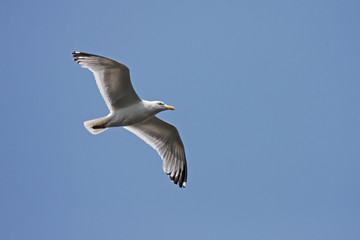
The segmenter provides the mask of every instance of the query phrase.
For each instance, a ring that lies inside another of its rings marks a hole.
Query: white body
[[[105,127],[111,127],[128,126],[136,124],[144,121],[160,112],[160,110],[151,108],[149,107],[151,106],[148,101],[142,100],[144,101],[141,101],[136,104],[110,112],[110,114],[106,117],[109,121],[106,123]]]

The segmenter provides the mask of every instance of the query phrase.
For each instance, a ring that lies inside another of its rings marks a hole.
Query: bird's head
[[[176,109],[172,106],[170,106],[161,101],[154,101],[150,102],[151,104],[151,108],[157,112],[159,112],[167,110],[174,110]]]

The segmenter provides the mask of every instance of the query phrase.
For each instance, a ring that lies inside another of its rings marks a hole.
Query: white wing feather
[[[154,116],[147,120],[141,123],[129,126],[123,127],[133,133],[143,140],[147,143],[157,151],[161,157],[163,161],[163,166],[164,172],[170,176],[170,178],[176,185],[178,182],[180,187],[185,187],[187,179],[187,168],[185,152],[184,147],[179,134],[176,128],[172,125]]]
[[[87,68],[92,71],[95,77],[97,85],[100,91],[102,96],[111,112],[112,111],[131,105],[141,100],[136,93],[131,83],[129,69],[123,64],[108,58],[103,57],[91,54],[79,52],[73,52],[73,56],[75,61],[80,64],[85,68]]]

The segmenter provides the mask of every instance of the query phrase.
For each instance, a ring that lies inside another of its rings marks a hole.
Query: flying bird
[[[156,117],[157,113],[167,110],[175,110],[174,106],[170,106],[161,101],[148,101],[140,99],[135,91],[131,83],[129,69],[126,65],[111,59],[96,55],[74,51],[72,54],[75,61],[83,67],[89,69],[93,74],[101,94],[110,112],[107,116],[100,118],[83,122],[85,127],[91,134],[98,134],[112,127],[123,127],[143,140],[158,152],[163,161],[163,169],[173,182],[181,187],[186,187],[187,177],[187,166],[184,146],[176,127]]]

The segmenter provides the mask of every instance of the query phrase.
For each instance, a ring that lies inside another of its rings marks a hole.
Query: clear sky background
[[[164,1],[38,1],[4,1],[0,2],[1,137],[0,152],[0,239],[8,240],[179,239],[244,239],[249,240],[360,239],[360,107],[360,46],[360,1],[354,1]],[[92,53],[112,58],[124,63],[130,68],[133,84],[140,97],[149,100],[161,100],[176,107],[176,111],[162,112],[159,116],[177,127],[185,145],[189,170],[187,189],[178,189],[163,172],[161,159],[154,150],[134,135],[121,128],[111,129],[97,136],[90,135],[83,126],[83,121],[104,116],[108,113],[91,73],[73,62],[71,54],[74,50]]]

